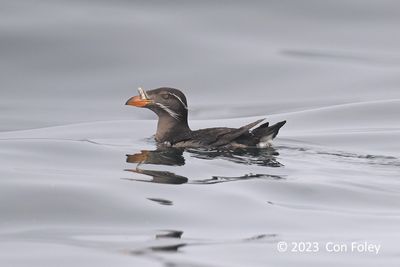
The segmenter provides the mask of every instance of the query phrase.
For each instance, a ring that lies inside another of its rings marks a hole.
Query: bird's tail
[[[270,127],[268,122],[261,125],[253,130],[252,129],[252,133],[259,141],[258,146],[260,147],[264,147],[269,146],[270,142],[271,141],[276,137],[280,129],[286,122],[287,121],[281,121],[271,126]]]

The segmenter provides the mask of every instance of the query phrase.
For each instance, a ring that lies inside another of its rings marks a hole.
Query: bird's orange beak
[[[139,87],[138,89],[139,95],[131,98],[126,102],[126,105],[132,105],[138,107],[144,107],[153,102],[149,97],[146,92],[141,88]]]
[[[131,98],[126,102],[126,105],[130,105],[138,107],[144,107],[148,105],[148,104],[152,102],[152,100],[148,99],[142,99],[141,96],[135,96]]]

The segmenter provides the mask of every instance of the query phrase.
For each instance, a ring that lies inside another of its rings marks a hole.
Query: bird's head
[[[170,117],[178,121],[182,120],[186,121],[187,119],[188,108],[187,107],[187,101],[185,96],[180,90],[172,88],[163,87],[155,89],[146,91],[141,88],[138,88],[139,95],[130,98],[126,103],[126,105],[130,105],[138,107],[144,107],[149,109],[156,113],[160,117]]]

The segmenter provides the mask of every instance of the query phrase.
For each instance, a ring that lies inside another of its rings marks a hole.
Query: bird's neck
[[[173,143],[178,142],[181,136],[185,136],[189,133],[191,132],[191,131],[188,125],[187,118],[188,117],[184,118],[178,120],[170,116],[159,116],[156,135],[155,136],[156,141],[159,142],[168,142]]]

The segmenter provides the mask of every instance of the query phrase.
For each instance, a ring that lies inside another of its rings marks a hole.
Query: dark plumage
[[[209,128],[192,131],[188,125],[188,116],[187,101],[185,95],[178,89],[162,87],[153,90],[145,91],[139,88],[139,95],[131,98],[125,104],[139,107],[145,107],[155,112],[158,116],[158,124],[155,139],[159,143],[174,147],[189,147],[194,148],[198,147],[211,148],[221,148],[252,147],[256,146],[261,147],[269,146],[271,140],[276,137],[280,129],[287,121],[282,121],[270,126],[267,122],[254,129],[252,129],[265,119],[258,120],[247,125],[237,128],[229,128],[225,127]]]

